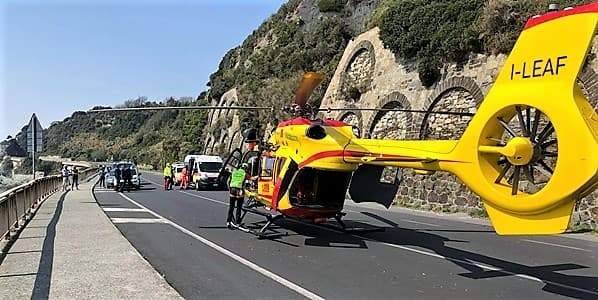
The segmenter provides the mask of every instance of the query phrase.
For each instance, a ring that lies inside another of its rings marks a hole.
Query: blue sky
[[[60,120],[78,110],[86,110],[96,105],[116,105],[127,99],[146,96],[151,100],[160,100],[167,97],[196,96],[204,89],[210,74],[215,71],[220,60],[227,50],[237,45],[286,1],[280,0],[225,0],[185,1],[181,0],[141,1],[126,0],[58,1],[9,0],[0,3],[0,134],[0,140],[17,133],[28,121],[32,113],[36,112],[45,129],[53,121]]]

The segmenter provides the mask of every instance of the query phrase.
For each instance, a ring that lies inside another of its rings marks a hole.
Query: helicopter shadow
[[[472,279],[485,279],[512,276],[537,278],[545,284],[542,290],[548,292],[564,296],[582,299],[598,299],[598,277],[574,275],[568,275],[560,273],[562,271],[591,268],[587,266],[571,263],[567,263],[536,266],[529,266],[521,263],[517,263],[477,253],[446,246],[446,242],[468,242],[466,241],[457,241],[435,234],[418,230],[402,228],[396,223],[376,214],[369,213],[365,214],[388,225],[384,232],[353,235],[365,240],[409,247],[417,247],[427,249],[453,263],[467,271],[458,275]]]
[[[275,232],[282,233],[280,230],[284,230],[284,234],[273,236],[275,237],[267,239],[296,247],[300,246],[287,241],[283,241],[284,237],[295,236],[300,236],[304,237],[304,245],[306,246],[351,249],[368,249],[366,242],[361,239],[345,234],[327,234],[319,228],[319,225],[309,224],[312,226],[305,226],[306,223],[298,220],[285,218],[275,222],[272,227]],[[263,221],[250,223],[258,226],[263,224]]]

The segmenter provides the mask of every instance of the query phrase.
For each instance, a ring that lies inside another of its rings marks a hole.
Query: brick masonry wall
[[[387,112],[352,111],[351,109],[370,107],[385,108],[400,107],[409,109],[454,111],[474,113],[493,83],[506,59],[505,55],[488,56],[484,55],[472,55],[466,64],[460,65],[453,64],[444,66],[441,78],[436,84],[428,88],[422,86],[418,78],[414,62],[397,60],[393,53],[384,48],[378,36],[378,29],[375,28],[358,36],[348,44],[322,101],[321,108],[343,108],[345,111],[327,113],[322,116],[343,120],[358,127],[365,136],[388,139],[459,139],[471,118],[457,116]],[[395,201],[402,205],[437,211],[451,211],[480,212],[483,208],[481,200],[453,175],[445,172],[437,172],[431,175],[419,175],[410,170],[402,170],[402,181]],[[584,225],[596,228],[598,220],[598,191],[578,201],[570,226]],[[580,85],[595,107],[598,102],[598,60],[594,59],[584,70],[579,79]],[[592,52],[597,53],[597,44],[595,40]]]

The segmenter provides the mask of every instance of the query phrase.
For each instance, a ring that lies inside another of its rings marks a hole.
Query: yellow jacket
[[[172,168],[170,166],[166,166],[163,171],[164,177],[171,177],[172,175]]]

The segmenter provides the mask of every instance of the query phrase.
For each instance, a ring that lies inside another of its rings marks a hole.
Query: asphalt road
[[[203,298],[292,299],[296,298],[361,299],[420,299],[433,298],[456,299],[545,299],[571,297],[598,300],[598,242],[557,236],[531,237],[499,237],[488,226],[406,212],[387,211],[346,204],[346,221],[355,226],[378,226],[386,228],[384,232],[348,234],[287,219],[277,222],[278,230],[289,235],[262,240],[242,231],[225,229],[225,218],[228,202],[227,193],[220,191],[163,191],[159,175],[144,174],[145,181],[142,190],[122,194],[98,188],[95,194],[100,205],[128,240],[165,278],[183,297],[190,299]],[[262,221],[262,217],[249,215],[246,222]]]

